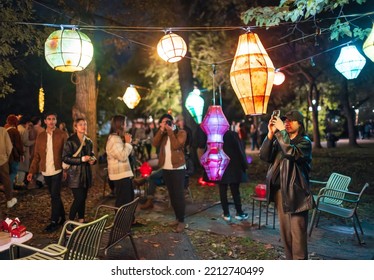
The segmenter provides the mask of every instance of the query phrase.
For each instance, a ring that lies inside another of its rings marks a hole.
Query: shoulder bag
[[[79,156],[78,155],[81,151],[84,143],[85,141],[85,136],[84,136],[80,146],[77,151],[73,154],[73,157]],[[66,164],[65,162],[62,162],[62,166],[63,170],[66,170],[70,168],[70,164]]]

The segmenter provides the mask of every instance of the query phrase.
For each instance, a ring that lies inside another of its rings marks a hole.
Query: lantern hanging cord
[[[216,68],[216,64],[212,64],[212,72],[213,76],[212,74],[213,82],[213,98],[212,100],[214,106],[215,104],[215,82]]]

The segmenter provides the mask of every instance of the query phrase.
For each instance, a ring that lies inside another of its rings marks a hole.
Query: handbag
[[[80,146],[77,151],[73,154],[73,157],[79,156],[77,155],[81,152],[83,145],[85,141],[85,136],[83,136],[83,141],[82,141]],[[70,168],[70,164],[66,164],[65,162],[62,162],[62,166],[63,170],[66,170]]]

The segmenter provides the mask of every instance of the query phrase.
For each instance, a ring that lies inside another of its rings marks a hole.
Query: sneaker
[[[177,226],[176,231],[178,233],[180,233],[184,231],[186,225],[184,224],[186,223],[180,222],[179,222]]]
[[[238,214],[235,216],[235,220],[236,219],[240,221],[248,219],[249,215],[247,213],[243,213],[239,215]]]
[[[51,233],[55,231],[59,228],[59,224],[53,221],[52,221],[49,225],[45,227],[44,231],[48,233]]]
[[[17,199],[15,198],[10,199],[12,200],[7,201],[7,208],[11,208],[17,203]]]
[[[230,222],[231,220],[231,216],[229,214],[227,215],[222,214],[222,217],[225,221]]]

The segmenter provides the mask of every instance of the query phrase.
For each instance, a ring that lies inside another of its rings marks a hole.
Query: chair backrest
[[[348,187],[351,181],[351,177],[347,176],[337,173],[332,173],[329,178],[326,184],[325,188],[324,195],[329,196],[335,197],[338,199],[328,198],[326,197],[321,200],[321,202],[340,206],[342,204],[342,200],[340,199],[344,199],[345,194],[340,192],[334,191],[335,190],[344,191],[348,191]]]
[[[96,258],[98,254],[101,240],[105,227],[109,215],[105,215],[100,218],[89,223],[76,227],[72,232],[68,240],[66,245],[67,251],[63,258],[66,260],[91,260]]]
[[[113,222],[113,226],[111,229],[107,246],[108,247],[117,242],[131,233],[131,227],[134,220],[134,214],[138,205],[139,197],[137,197],[131,202],[124,205],[119,208],[118,209],[115,215]]]

